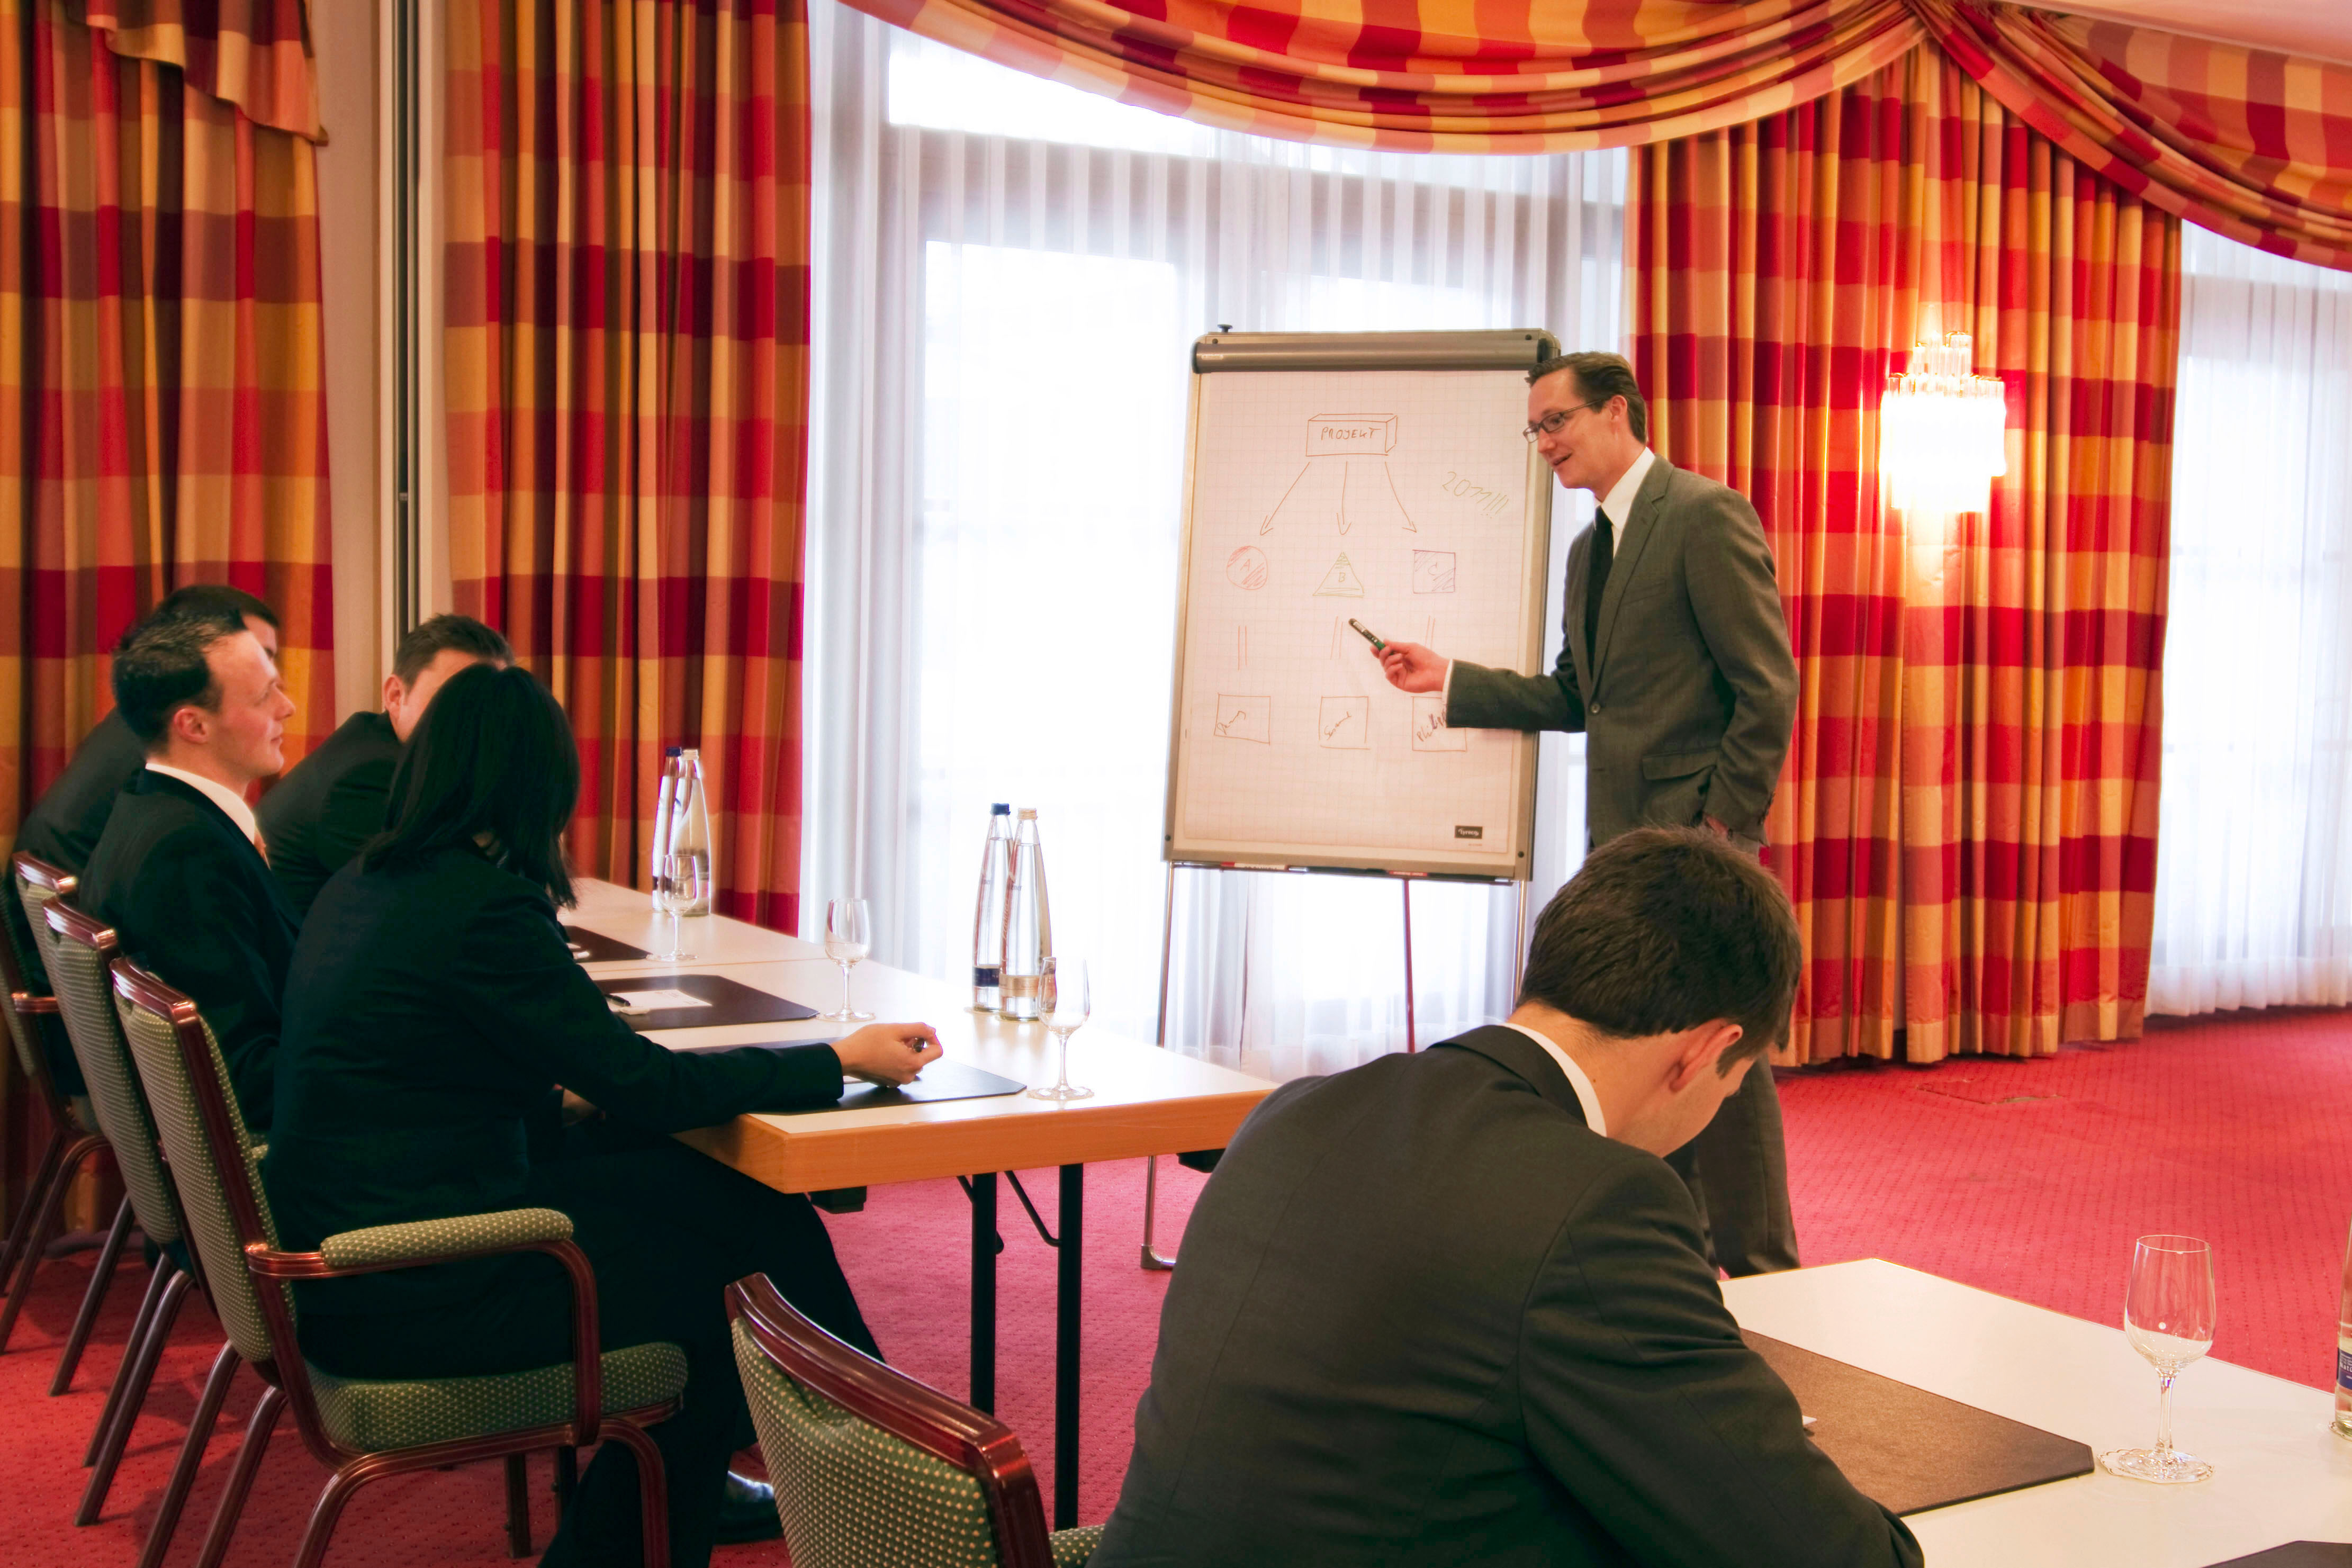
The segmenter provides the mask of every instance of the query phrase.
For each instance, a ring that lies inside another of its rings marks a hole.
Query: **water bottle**
[[[700,857],[705,895],[679,911],[686,916],[709,915],[712,910],[711,893],[715,891],[715,871],[703,773],[697,748],[682,748],[677,758],[677,773],[671,797],[667,849],[672,857],[692,854]]]
[[[1035,1020],[1041,1016],[1041,984],[1045,960],[1053,951],[1045,871],[1034,808],[1022,808],[1010,850],[1000,984],[1002,1016],[1015,1020]]]
[[[2339,1436],[2352,1440],[2352,1247],[2347,1247],[2340,1300],[2338,1341],[2335,1375],[2333,1428]]]
[[[660,899],[666,884],[665,868],[671,837],[671,813],[676,789],[681,748],[674,746],[666,749],[657,790],[656,806],[653,817],[651,844],[649,853],[651,894],[656,912],[664,912]]]
[[[1012,834],[1010,806],[997,803],[992,809],[977,895],[972,965],[973,1011],[996,1012],[1000,1005],[1000,976],[1003,955],[1004,923]]]

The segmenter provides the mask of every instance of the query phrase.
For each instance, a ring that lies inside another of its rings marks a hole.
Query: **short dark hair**
[[[113,654],[111,683],[117,709],[127,725],[152,754],[163,738],[174,711],[191,704],[208,710],[216,709],[221,694],[208,662],[208,652],[215,644],[247,630],[240,619],[232,624],[212,616],[166,616],[157,613],[138,623],[126,633]]]
[[[580,782],[579,754],[564,710],[553,696],[529,670],[478,663],[455,674],[441,687],[413,733],[394,771],[387,804],[387,829],[362,850],[363,869],[416,864],[448,847],[470,847],[486,832],[495,841],[498,862],[567,907],[576,901],[562,851],[562,836],[576,804]]]
[[[1632,1038],[1676,1032],[1720,1018],[1740,1025],[1744,1037],[1721,1060],[1722,1070],[1781,1042],[1786,1033],[1802,963],[1801,939],[1790,903],[1778,882],[1754,859],[1703,828],[1634,829],[1597,848],[1538,916],[1520,997],[1558,1009],[1611,1037]]]
[[[400,641],[394,656],[393,675],[405,685],[410,683],[444,651],[459,651],[478,659],[507,665],[513,663],[512,649],[501,634],[475,618],[453,613],[432,616],[408,632]]]
[[[1549,375],[1567,370],[1588,405],[1597,410],[1604,407],[1615,396],[1626,399],[1630,431],[1637,440],[1647,441],[1646,405],[1629,362],[1621,355],[1599,351],[1590,351],[1552,355],[1540,361],[1527,375],[1530,386]]]
[[[223,584],[193,584],[173,591],[157,605],[148,618],[175,618],[218,621],[234,630],[244,630],[243,621],[246,616],[257,617],[275,629],[282,629],[278,616],[265,601],[243,590]]]

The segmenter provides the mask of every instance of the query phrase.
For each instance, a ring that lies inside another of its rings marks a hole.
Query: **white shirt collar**
[[[146,763],[147,769],[174,779],[198,790],[227,815],[249,841],[258,842],[257,822],[254,812],[242,796],[218,782],[194,773],[151,761]]]
[[[1655,461],[1654,455],[1645,445],[1636,458],[1600,503],[1601,510],[1606,512],[1615,531],[1616,542],[1622,542],[1633,504],[1643,484]]]
[[[1506,1026],[1521,1033],[1542,1047],[1562,1069],[1575,1092],[1588,1125],[1597,1134],[1607,1136],[1605,1120],[1594,1088],[1588,1075],[1564,1050],[1544,1035],[1526,1026],[1506,1020]]]

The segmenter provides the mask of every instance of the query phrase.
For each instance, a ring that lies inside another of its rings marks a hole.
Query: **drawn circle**
[[[1268,580],[1269,563],[1264,552],[1257,547],[1245,545],[1234,551],[1227,560],[1226,573],[1230,581],[1245,591],[1255,591],[1264,587]]]

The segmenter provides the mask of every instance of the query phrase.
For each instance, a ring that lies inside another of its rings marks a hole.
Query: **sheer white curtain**
[[[811,903],[854,889],[874,900],[877,956],[946,979],[968,974],[976,873],[991,802],[1038,807],[1058,950],[1089,956],[1099,1019],[1149,1038],[1157,1019],[1165,871],[1160,861],[1190,342],[1208,330],[1382,330],[1547,326],[1572,347],[1618,343],[1623,158],[1465,159],[1359,153],[1217,132],[1011,71],[903,33],[826,0],[811,0],[816,142],[804,891]],[[1391,880],[1196,872],[1180,874],[1169,1043],[1283,1076],[1349,1065],[1404,1041],[1400,889]],[[1487,889],[1423,884],[1412,894],[1419,1029],[1423,1042],[1505,1010],[1516,927],[1513,899]],[[1565,876],[1582,840],[1581,755],[1555,736],[1547,742],[1538,900]],[[1556,557],[1580,520],[1564,506],[1555,513]]]
[[[2177,409],[2162,786],[2150,1011],[2188,1014],[2238,1007],[2352,1002],[2352,276],[2280,259],[2190,226],[2185,233],[2182,342]]]

